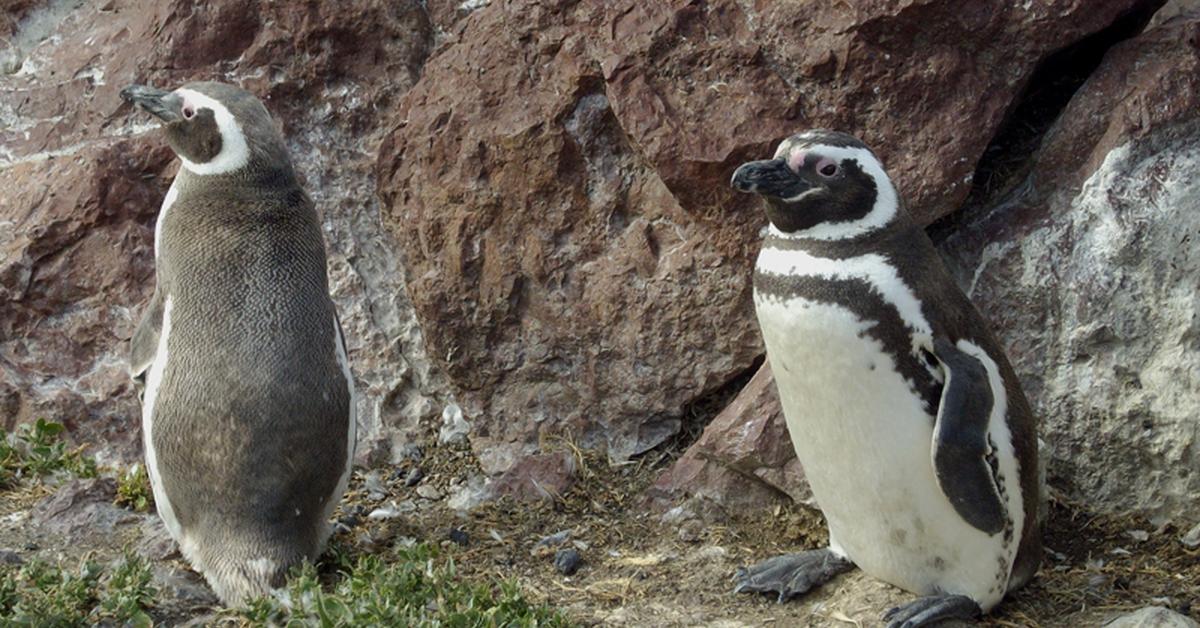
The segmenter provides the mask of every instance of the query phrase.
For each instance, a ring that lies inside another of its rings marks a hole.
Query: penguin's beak
[[[770,159],[750,162],[742,165],[734,173],[730,185],[739,192],[756,193],[769,197],[782,198],[795,196],[811,188],[810,184],[790,169],[784,159]]]
[[[167,123],[175,122],[183,119],[182,112],[182,98],[172,92],[161,90],[148,86],[135,84],[124,88],[120,93],[123,99],[138,106]]]

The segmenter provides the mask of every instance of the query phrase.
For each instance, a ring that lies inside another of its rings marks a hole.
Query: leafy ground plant
[[[18,479],[24,477],[36,477],[62,471],[81,477],[95,477],[97,473],[95,462],[91,457],[83,455],[82,448],[68,449],[61,436],[65,428],[59,423],[38,419],[35,423],[22,425],[13,433],[0,439],[0,488],[8,488]]]
[[[74,569],[35,559],[22,565],[0,565],[0,626],[69,626],[101,624],[135,626],[150,626],[152,622],[148,613],[155,595],[149,563],[132,552],[126,552],[123,559],[107,567],[86,558]]]
[[[154,503],[151,487],[145,467],[139,464],[135,464],[118,478],[117,495],[115,501],[117,505],[126,507],[137,512],[148,512]]]
[[[561,614],[526,599],[514,582],[492,583],[468,582],[458,578],[453,561],[438,560],[436,549],[426,544],[393,549],[387,556],[365,555],[352,558],[335,550],[333,560],[337,565],[337,574],[326,584],[315,566],[307,564],[292,574],[285,594],[258,599],[239,612],[242,618],[255,625],[335,626],[384,625],[437,627],[565,627],[571,624]]]

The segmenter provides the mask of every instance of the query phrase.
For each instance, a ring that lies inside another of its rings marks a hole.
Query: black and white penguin
[[[159,212],[155,232],[156,286],[151,302],[131,341],[131,375],[144,383],[143,446],[158,513],[190,563],[202,573],[223,602],[233,606],[281,586],[290,566],[320,554],[331,530],[329,519],[345,490],[351,468],[356,438],[353,381],[335,308],[329,296],[324,243],[314,205],[299,184],[281,136],[267,110],[254,95],[230,85],[206,82],[190,84],[170,92],[137,85],[124,89],[121,96],[162,120],[168,142],[182,163]]]
[[[911,628],[950,618],[971,618],[989,610],[1032,577],[1040,564],[1039,483],[1035,420],[1007,358],[979,313],[950,277],[927,235],[908,215],[880,162],[864,143],[843,133],[810,130],[783,141],[773,159],[746,163],[733,173],[733,188],[762,195],[770,223],[754,271],[754,303],[793,445],[829,528],[830,547],[773,558],[737,573],[737,591],[777,592],[781,601],[807,591],[856,566],[870,575],[923,597],[884,615],[889,626]]]

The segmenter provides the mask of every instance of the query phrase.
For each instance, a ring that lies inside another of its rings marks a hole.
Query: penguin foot
[[[838,575],[854,568],[853,563],[826,548],[774,557],[747,568],[740,568],[735,575],[735,593],[746,592],[776,592],[781,603],[823,584]]]
[[[917,628],[947,619],[971,620],[981,615],[981,607],[971,598],[961,595],[934,595],[919,598],[901,607],[892,608],[883,617],[889,628]]]

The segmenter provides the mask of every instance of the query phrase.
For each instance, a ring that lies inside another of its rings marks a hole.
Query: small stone
[[[703,523],[697,519],[690,519],[682,524],[678,531],[678,536],[681,541],[689,543],[699,542],[705,527]]]
[[[416,492],[420,497],[431,500],[438,500],[442,498],[442,492],[432,485],[427,484],[423,484],[416,489]]]
[[[12,565],[14,566],[23,564],[24,562],[23,558],[15,551],[7,549],[0,548],[0,564],[7,565]]]
[[[378,472],[372,472],[364,475],[363,487],[367,492],[367,499],[371,501],[381,501],[388,495],[388,490],[383,484]]]
[[[443,424],[439,432],[439,444],[453,444],[465,442],[472,426],[464,417],[461,408],[456,404],[452,403],[445,406],[442,415]]]
[[[531,555],[538,555],[544,553],[549,553],[550,549],[561,545],[569,539],[571,529],[565,529],[542,538],[536,543],[531,551]]]
[[[404,479],[404,485],[407,487],[411,487],[416,485],[423,479],[424,475],[423,471],[418,467],[414,467],[408,471],[408,472]]]
[[[578,569],[582,561],[582,557],[578,551],[574,549],[565,549],[557,552],[554,558],[554,565],[557,570],[564,575],[569,576],[574,574]]]
[[[455,491],[447,501],[446,505],[455,511],[469,511],[490,498],[491,494],[488,480],[480,475],[472,477]]]
[[[1181,541],[1184,546],[1190,549],[1194,549],[1200,546],[1200,524],[1198,524],[1182,537]]]
[[[1149,538],[1149,532],[1142,530],[1138,530],[1136,529],[1127,531],[1128,536],[1134,540],[1138,542],[1146,542]]]
[[[447,535],[449,540],[461,546],[466,546],[469,541],[469,536],[465,531],[459,528],[451,528]]]
[[[401,510],[394,504],[389,504],[374,510],[367,515],[367,518],[371,520],[381,520],[397,518],[402,514]]]

